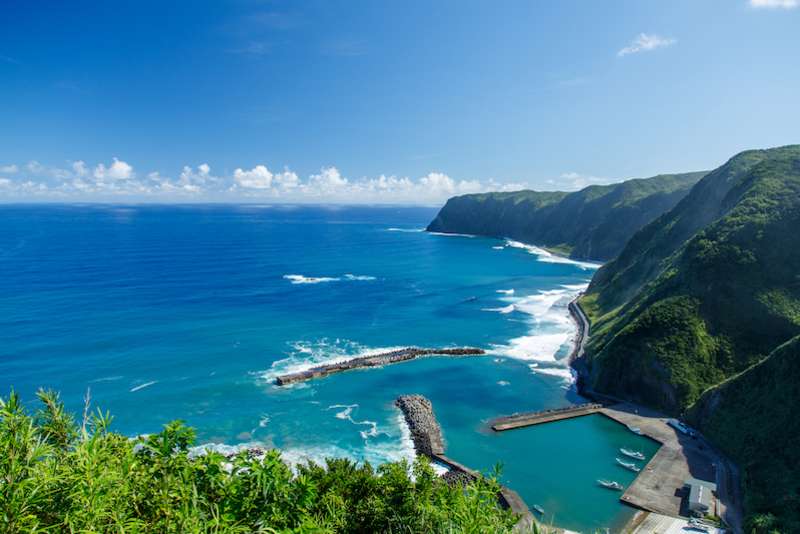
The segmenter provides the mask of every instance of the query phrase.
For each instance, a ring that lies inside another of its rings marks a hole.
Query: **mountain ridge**
[[[513,239],[549,248],[575,259],[590,260],[608,260],[616,255],[634,232],[674,206],[706,172],[694,172],[678,174],[664,174],[649,178],[633,179],[609,185],[593,185],[575,192],[522,191],[465,195],[451,198],[427,227],[428,231],[470,234]]]

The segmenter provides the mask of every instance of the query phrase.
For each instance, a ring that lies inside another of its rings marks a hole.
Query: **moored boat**
[[[619,451],[626,456],[639,460],[644,460],[645,458],[644,454],[638,451],[634,451],[624,448],[620,448]]]
[[[624,489],[622,485],[615,481],[610,481],[599,479],[598,484],[608,489],[619,491]]]
[[[626,462],[623,460],[619,458],[615,458],[616,462],[622,467],[629,470],[637,473],[641,470],[635,463],[631,462]]]

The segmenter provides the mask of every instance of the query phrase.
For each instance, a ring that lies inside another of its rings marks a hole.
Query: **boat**
[[[692,529],[704,532],[710,532],[709,526],[708,526],[696,518],[689,519],[688,526],[691,530]]]
[[[637,473],[641,470],[635,463],[631,462],[626,462],[623,460],[619,458],[615,458],[617,463],[621,466],[629,470]]]
[[[623,454],[629,457],[639,460],[644,460],[645,456],[641,452],[637,451],[632,451],[628,449],[624,448],[620,448],[619,451]]]
[[[625,488],[619,483],[615,481],[609,481],[601,479],[597,481],[599,485],[600,485],[608,489],[619,491]]]
[[[545,511],[544,510],[540,505],[536,504],[534,504],[533,507],[535,512],[536,512],[541,515],[544,515]]]
[[[633,426],[631,425],[627,425],[627,428],[632,432],[639,435],[642,435],[642,430],[638,427]]]

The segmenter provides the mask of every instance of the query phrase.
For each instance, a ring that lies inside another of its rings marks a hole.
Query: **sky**
[[[453,195],[492,190],[569,190],[636,177],[715,168],[741,150],[800,143],[800,0],[577,0],[475,1],[357,0],[73,1],[3,0],[0,4],[0,202],[240,202],[438,204]]]

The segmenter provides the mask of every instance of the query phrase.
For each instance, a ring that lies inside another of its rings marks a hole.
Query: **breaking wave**
[[[549,263],[572,264],[584,270],[594,270],[599,268],[600,264],[592,262],[580,261],[553,254],[539,247],[507,239],[506,244],[511,247],[525,250],[531,254],[537,256],[538,261]]]
[[[321,283],[336,282],[344,280],[347,281],[369,281],[376,280],[375,276],[361,275],[357,275],[348,273],[341,277],[309,277],[298,274],[289,274],[283,275],[283,278],[290,281],[293,285],[306,284],[316,284]]]
[[[269,369],[255,373],[261,381],[272,384],[278,376],[306,371],[316,366],[338,363],[359,357],[369,356],[406,348],[398,346],[371,348],[349,340],[339,338],[332,340],[325,338],[314,342],[300,341],[295,342],[290,345],[292,349],[288,357],[273,362]]]

